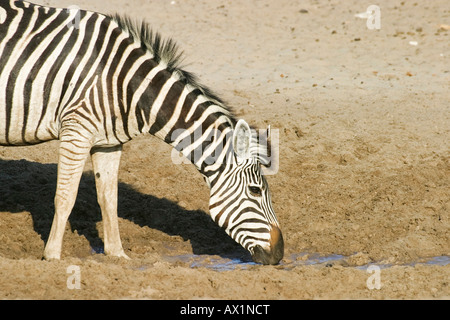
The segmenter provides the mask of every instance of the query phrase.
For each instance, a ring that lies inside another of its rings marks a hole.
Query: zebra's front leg
[[[89,153],[91,147],[89,142],[72,137],[71,136],[61,137],[59,151],[59,155],[57,179],[57,185],[55,197],[55,213],[49,237],[44,250],[44,258],[47,260],[60,259],[63,237],[67,220],[71,212],[76,199],[80,179],[83,171],[84,165]]]
[[[97,192],[97,198],[101,209],[102,215],[104,234],[104,252],[109,255],[130,259],[124,252],[121,241],[119,231],[117,210],[118,196],[118,174],[122,145],[111,147],[99,147],[91,149],[91,155],[95,177]]]

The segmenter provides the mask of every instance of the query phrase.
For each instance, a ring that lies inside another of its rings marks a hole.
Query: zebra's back
[[[33,144],[59,138],[60,117],[65,108],[77,104],[82,109],[82,100],[86,98],[86,92],[92,88],[92,83],[104,63],[100,56],[105,48],[100,36],[108,33],[109,25],[105,16],[92,12],[44,7],[25,2],[0,0],[0,145],[22,145]]]

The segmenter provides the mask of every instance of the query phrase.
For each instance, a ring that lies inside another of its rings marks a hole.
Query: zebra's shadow
[[[250,260],[249,253],[236,243],[201,210],[190,211],[167,199],[141,193],[135,190],[128,184],[119,181],[119,192],[118,209],[119,217],[127,219],[140,226],[144,226],[161,231],[171,236],[181,236],[184,241],[189,240],[194,254],[200,254],[219,255],[223,257],[238,257],[244,260]],[[57,164],[45,164],[23,160],[0,160],[0,212],[7,212],[16,213],[26,211],[31,213],[34,231],[38,233],[45,243],[48,238],[54,213],[54,196],[56,188],[56,180]],[[78,234],[86,237],[92,248],[102,248],[103,244],[97,229],[97,223],[102,219],[96,196],[95,181],[92,172],[85,172],[82,177],[78,192],[77,200],[69,219],[72,232],[76,230]],[[121,236],[127,236],[122,229]],[[129,241],[133,242],[132,235]]]

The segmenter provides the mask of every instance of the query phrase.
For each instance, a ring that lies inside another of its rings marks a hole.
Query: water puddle
[[[277,269],[286,270],[290,270],[298,266],[313,265],[323,265],[326,267],[330,267],[334,265],[340,265],[348,267],[352,267],[363,270],[366,270],[369,265],[376,265],[382,268],[387,268],[395,265],[408,266],[414,266],[419,264],[445,266],[450,264],[450,256],[442,256],[420,259],[420,261],[407,264],[387,264],[383,263],[377,264],[376,262],[360,266],[350,265],[346,262],[347,256],[336,254],[326,255],[303,253],[298,254],[293,254],[281,261],[279,265],[275,266]],[[187,254],[184,255],[168,256],[164,258],[167,262],[174,263],[188,264],[192,268],[199,268],[201,267],[217,271],[246,270],[258,265],[250,261],[246,261],[236,258],[226,258],[218,256]]]
[[[397,266],[432,265],[439,266],[443,266],[450,265],[450,256],[446,255],[425,258],[421,258],[416,261],[409,263],[387,263],[383,261],[358,264],[350,262],[352,256],[346,256],[338,254],[323,255],[316,253],[310,253],[305,252],[287,255],[275,268],[282,270],[290,270],[298,266],[321,265],[328,267],[338,265],[346,267],[351,267],[362,270],[366,270],[371,265],[375,265],[382,269]],[[249,260],[233,257],[224,257],[216,255],[206,255],[184,254],[182,255],[164,256],[163,260],[171,264],[186,265],[192,268],[205,268],[217,271],[246,270],[260,265]],[[104,254],[103,247],[91,247],[91,254]],[[143,266],[138,270],[145,270],[149,266]]]
[[[203,267],[217,271],[227,271],[239,269],[246,269],[259,264],[249,261],[244,261],[240,259],[236,258],[225,258],[217,256],[202,255],[188,254],[184,255],[170,256],[164,258],[165,260],[171,263],[187,263],[192,268]]]
[[[427,264],[443,266],[450,264],[450,256],[437,256],[439,257],[434,257],[424,263]]]

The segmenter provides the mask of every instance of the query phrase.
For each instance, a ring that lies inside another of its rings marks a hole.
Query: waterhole
[[[430,265],[445,266],[450,264],[450,256],[447,255],[423,258],[420,258],[413,262],[404,264],[379,262],[371,262],[367,264],[359,265],[352,264],[347,261],[351,257],[338,254],[322,255],[318,253],[296,253],[286,256],[276,267],[277,269],[288,270],[292,269],[298,266],[307,265],[323,265],[328,268],[335,265],[339,265],[347,267],[352,267],[363,270],[366,270],[369,265],[376,265],[381,268],[388,268],[396,265],[403,266],[414,266],[418,264]],[[186,264],[192,268],[205,268],[217,271],[244,270],[260,265],[251,261],[238,258],[207,255],[184,254],[182,255],[164,256],[163,260],[173,264]],[[93,254],[104,254],[103,247],[94,247],[91,252]],[[141,268],[146,270],[146,267]]]
[[[395,265],[412,266],[419,264],[444,266],[450,264],[450,256],[440,256],[420,259],[414,262],[406,264],[380,263],[372,262],[368,264],[360,266],[351,265],[347,261],[348,256],[336,254],[326,255],[322,255],[315,253],[301,253],[299,254],[292,254],[282,260],[279,264],[275,266],[277,269],[288,270],[292,269],[298,266],[307,265],[323,265],[326,267],[330,267],[334,265],[340,265],[348,267],[353,267],[365,270],[370,265],[377,265],[381,268],[387,268]],[[236,258],[227,258],[216,256],[188,254],[178,255],[165,257],[164,260],[173,263],[184,263],[193,268],[205,268],[217,271],[244,270],[249,269],[259,264],[250,261],[246,261]]]

